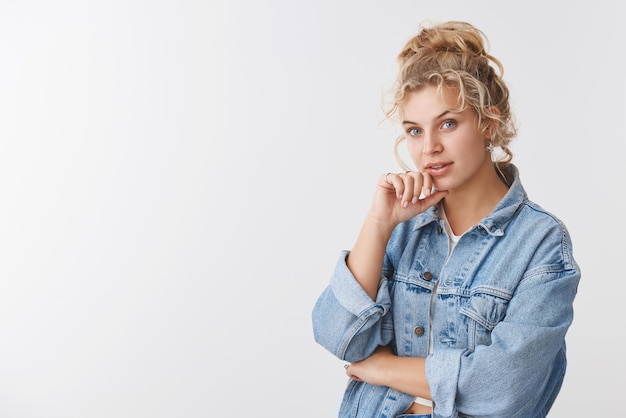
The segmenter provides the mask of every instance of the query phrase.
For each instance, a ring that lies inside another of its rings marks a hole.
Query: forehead
[[[408,117],[422,119],[427,119],[438,116],[446,111],[456,113],[460,112],[461,101],[458,95],[459,89],[448,86],[444,86],[440,89],[434,85],[426,85],[417,89],[406,92],[400,106],[400,112],[403,117]]]

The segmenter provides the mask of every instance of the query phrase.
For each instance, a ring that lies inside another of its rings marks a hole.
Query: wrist
[[[364,221],[363,226],[368,228],[371,231],[375,231],[382,236],[388,238],[398,224],[397,222],[386,220],[382,220],[374,215],[370,213],[368,213]]]

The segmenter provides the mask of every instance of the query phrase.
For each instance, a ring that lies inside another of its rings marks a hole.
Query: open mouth
[[[449,167],[453,164],[452,163],[434,162],[436,163],[427,164],[426,169],[431,175],[441,175],[448,171]]]

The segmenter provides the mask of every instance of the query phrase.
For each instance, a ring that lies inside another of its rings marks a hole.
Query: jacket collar
[[[510,164],[503,169],[508,179],[512,179],[512,183],[507,193],[497,205],[492,212],[480,221],[478,225],[491,235],[500,236],[504,234],[504,229],[508,223],[515,214],[528,199],[527,195],[521,183],[519,176],[519,171],[515,165]],[[438,213],[439,204],[413,218],[413,230],[418,229],[432,222],[440,222],[440,217]]]

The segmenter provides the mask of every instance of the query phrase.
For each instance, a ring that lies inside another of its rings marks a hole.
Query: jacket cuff
[[[461,362],[461,358],[466,349],[440,349],[426,358],[426,374],[429,385],[434,406],[433,409],[433,416],[439,418],[454,418],[458,417],[458,412],[456,409],[456,398]]]
[[[382,307],[382,316],[389,311],[391,303],[386,278],[381,277],[377,295],[375,302],[370,297],[356,280],[347,266],[346,260],[350,252],[345,249],[342,253],[330,282],[330,287],[335,297],[343,307],[354,315],[359,316],[364,312],[374,306]]]

